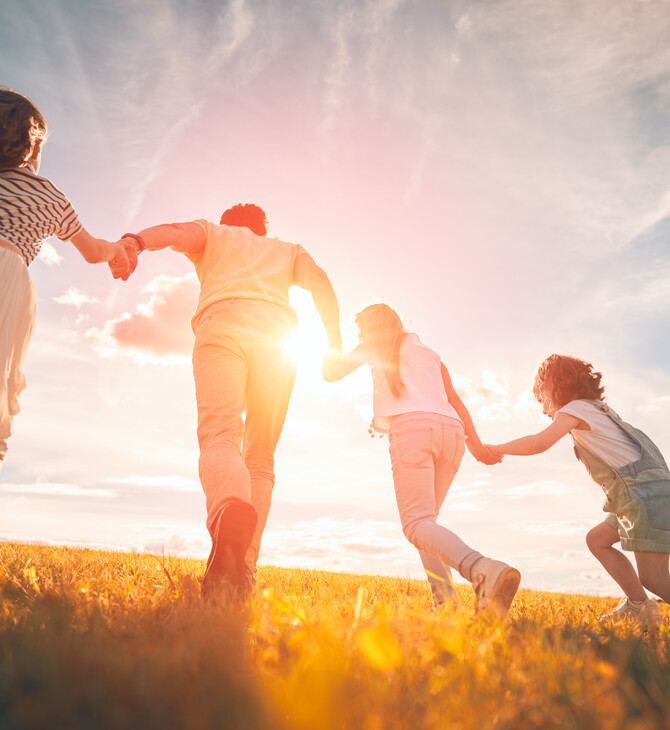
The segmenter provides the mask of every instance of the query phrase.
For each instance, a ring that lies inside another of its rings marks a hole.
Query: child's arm
[[[550,425],[543,430],[535,434],[522,437],[502,444],[488,445],[493,452],[501,455],[533,455],[541,453],[547,450],[570,431],[577,428],[583,428],[584,422],[580,419],[566,413],[558,413]]]
[[[336,350],[330,350],[326,356],[323,363],[322,372],[324,379],[329,382],[333,382],[343,378],[367,362],[367,349],[364,344],[360,344],[350,352],[346,354]]]
[[[449,402],[453,407],[463,422],[466,436],[466,446],[476,460],[488,465],[499,463],[502,459],[501,455],[492,452],[488,447],[483,445],[477,433],[473,422],[468,410],[454,389],[449,373],[443,362],[441,365],[442,379]]]

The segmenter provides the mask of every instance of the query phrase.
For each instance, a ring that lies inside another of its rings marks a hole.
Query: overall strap
[[[593,400],[587,401],[612,420],[640,449],[641,455],[638,460],[624,466],[617,470],[619,474],[633,476],[644,470],[661,466],[669,469],[660,451],[645,433],[622,420],[620,416],[607,404],[602,401]]]

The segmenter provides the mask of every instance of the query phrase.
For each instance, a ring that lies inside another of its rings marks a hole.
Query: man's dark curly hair
[[[551,393],[554,404],[558,409],[575,399],[603,400],[604,388],[600,383],[602,376],[601,372],[595,372],[592,364],[572,356],[552,354],[542,362],[534,379],[533,394],[540,403],[543,399],[542,390],[546,387]]]
[[[265,212],[258,206],[254,204],[237,204],[224,212],[221,217],[220,224],[249,228],[252,232],[260,236],[265,236],[267,233],[267,220]]]

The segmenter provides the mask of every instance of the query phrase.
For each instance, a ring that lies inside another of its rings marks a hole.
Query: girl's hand
[[[477,448],[471,451],[472,454],[478,462],[488,465],[493,465],[501,462],[503,455],[495,451],[487,445],[480,444]]]
[[[340,349],[329,348],[324,358],[322,366],[322,375],[324,379],[329,382],[339,379],[339,367],[341,364],[343,356],[343,351]]]

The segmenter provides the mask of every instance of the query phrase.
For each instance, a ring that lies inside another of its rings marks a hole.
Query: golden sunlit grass
[[[670,610],[663,604],[664,626],[646,634],[633,627],[601,628],[596,617],[616,603],[610,599],[520,591],[506,626],[494,626],[471,614],[471,591],[459,586],[464,609],[432,611],[427,585],[420,581],[261,567],[257,589],[242,612],[225,603],[205,604],[200,599],[198,581],[205,567],[202,561],[0,543],[0,728],[52,728],[77,729],[191,728],[408,730],[427,728],[570,728],[657,729],[670,727]]]

